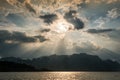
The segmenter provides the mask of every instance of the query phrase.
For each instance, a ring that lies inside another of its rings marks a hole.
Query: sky
[[[0,0],[0,58],[5,57],[11,57],[32,58],[36,58],[41,56],[45,56],[54,54],[61,55],[69,55],[77,53],[85,53],[94,55],[98,55],[100,58],[105,59],[111,59],[120,62],[120,30],[120,0]]]

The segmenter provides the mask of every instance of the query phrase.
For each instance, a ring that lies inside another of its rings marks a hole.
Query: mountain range
[[[65,55],[56,55],[44,56],[39,58],[29,59],[23,59],[14,57],[10,57],[2,58],[0,59],[0,72],[1,70],[1,69],[3,70],[1,71],[7,71],[3,69],[1,68],[2,66],[4,66],[2,67],[7,66],[8,70],[7,68],[8,71],[11,71],[11,69],[9,69],[10,68],[12,67],[9,65],[17,65],[19,66],[14,66],[12,70],[13,70],[13,71],[17,71],[17,70],[20,71],[20,70],[23,71],[120,71],[120,64],[118,62],[110,60],[103,60],[97,56],[95,55],[91,55],[84,53],[79,53],[81,54]],[[6,63],[7,61],[7,64],[5,65],[2,63]],[[21,64],[25,66],[22,66],[22,68],[21,68]],[[27,69],[28,66],[28,70]],[[13,69],[17,69],[15,70]]]

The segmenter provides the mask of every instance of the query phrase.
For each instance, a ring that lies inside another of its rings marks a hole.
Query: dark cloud
[[[49,29],[43,29],[39,31],[43,33],[45,32],[49,32],[51,30]]]
[[[31,12],[36,13],[36,12],[32,6],[30,4],[26,3],[26,8]]]
[[[87,7],[86,0],[83,0],[82,3],[76,5],[78,6],[76,7],[85,8]]]
[[[84,27],[84,22],[83,24],[82,20],[78,19],[80,18],[75,17],[75,15],[77,12],[73,10],[68,11],[70,12],[65,13],[64,18],[70,23],[74,25],[75,29],[80,30],[78,29],[83,29]]]
[[[22,46],[21,48],[21,43],[30,43],[37,42],[39,38],[39,42],[45,42],[47,39],[43,36],[35,36],[29,37],[25,35],[25,33],[13,31],[14,32],[10,32],[7,30],[0,30],[0,56],[6,57],[15,56],[16,58],[16,56],[20,57],[23,53],[24,55],[24,51]]]
[[[15,14],[7,14],[9,15],[5,17],[16,25],[22,27],[23,27],[27,24],[24,22],[26,22],[24,18],[22,16]]]
[[[0,43],[3,43],[8,40],[9,42],[9,40],[15,42],[13,41],[22,42],[28,42],[26,43],[31,42],[35,42],[37,40],[33,37],[29,37],[24,34],[25,33],[17,32],[10,32],[6,30],[0,30]]]
[[[9,40],[10,40],[11,34],[9,31],[5,30],[0,30],[0,43],[4,42],[6,39]]]
[[[35,38],[39,39],[40,42],[44,42],[48,40],[48,38],[47,40],[44,36],[38,35],[39,36],[35,36]]]
[[[54,23],[52,22],[58,19],[56,18],[58,18],[56,14],[46,14],[48,15],[43,15],[39,17],[42,19],[44,19],[44,22],[49,24]]]
[[[92,34],[97,33],[102,33],[114,31],[116,29],[90,29],[86,31],[89,33],[94,33]]]
[[[22,42],[35,42],[37,40],[33,37],[29,37],[24,34],[25,33],[17,32],[13,32],[12,34],[13,40],[19,41]]]
[[[26,0],[17,0],[22,3]]]

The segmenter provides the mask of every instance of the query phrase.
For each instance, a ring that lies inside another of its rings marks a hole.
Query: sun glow
[[[58,33],[63,33],[68,31],[68,28],[69,26],[63,23],[58,23],[57,28],[56,26],[57,30]]]
[[[52,31],[58,33],[58,34],[62,34],[63,33],[64,34],[70,30],[73,30],[74,28],[74,26],[66,21],[63,17],[64,16],[62,16],[59,14],[57,14],[58,18],[58,20],[54,21],[53,24],[50,25]]]

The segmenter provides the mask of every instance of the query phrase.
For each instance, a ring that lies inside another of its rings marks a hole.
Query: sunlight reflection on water
[[[118,72],[0,72],[0,80],[120,80],[120,73]]]

